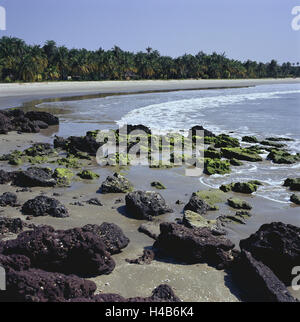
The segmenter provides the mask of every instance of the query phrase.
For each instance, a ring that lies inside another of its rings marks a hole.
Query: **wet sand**
[[[129,81],[101,81],[79,82],[54,82],[30,83],[0,84],[0,108],[15,107],[32,100],[59,97],[94,94],[132,93],[137,92],[166,91],[205,89],[229,88],[238,87],[244,87],[268,84],[291,84],[300,83],[300,78],[294,79],[290,77],[285,79],[246,79],[226,80],[222,79],[218,80],[155,80]]]

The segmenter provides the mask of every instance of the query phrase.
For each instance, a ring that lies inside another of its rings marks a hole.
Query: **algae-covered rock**
[[[88,170],[84,170],[80,172],[76,175],[78,176],[82,179],[91,180],[98,179],[100,176],[96,173],[92,171]]]
[[[259,142],[257,138],[254,136],[243,136],[242,139],[243,142],[252,143],[257,143]]]
[[[290,198],[290,201],[298,205],[300,205],[300,196],[296,194],[292,194]]]
[[[238,198],[229,198],[227,201],[229,206],[235,209],[242,209],[251,210],[252,208],[252,206],[250,204],[243,200]]]
[[[166,187],[161,183],[157,181],[154,182],[153,183],[152,181],[151,186],[156,188],[157,189],[166,189]]]
[[[48,168],[31,167],[24,171],[19,171],[15,173],[14,174],[13,184],[22,187],[52,187],[56,185],[56,182],[54,178],[53,180],[52,174],[53,176],[52,170]]]
[[[220,225],[225,226],[228,224],[246,224],[246,220],[250,218],[252,215],[247,211],[237,211],[235,215],[223,215],[218,217],[217,220],[217,221]]]
[[[125,193],[133,191],[133,186],[131,182],[126,178],[118,173],[114,173],[114,175],[112,176],[108,176],[106,180],[102,183],[101,188],[101,192],[104,193]]]
[[[281,143],[277,143],[270,141],[263,140],[263,141],[258,142],[262,145],[270,146],[275,147],[280,149],[281,148],[285,147],[286,145]]]
[[[243,164],[244,163],[234,158],[233,158],[231,159],[230,160],[230,164],[234,166],[242,166]]]
[[[226,201],[226,197],[225,193],[217,189],[212,189],[208,190],[202,190],[195,192],[196,196],[203,200],[210,206],[210,210],[217,210],[219,209],[217,205],[215,204],[221,203]]]
[[[284,183],[283,185],[290,188],[291,189],[289,190],[300,191],[300,178],[287,178]]]
[[[208,220],[206,219],[201,215],[195,212],[188,210],[184,212],[182,223],[187,227],[192,228],[204,228],[204,227],[208,228],[213,231],[217,234],[222,235],[227,234],[224,230],[220,228],[216,220]]]
[[[209,149],[204,150],[204,157],[207,158],[215,159],[219,159],[221,158],[221,154],[218,150],[211,147],[207,148]]]
[[[222,148],[221,150],[222,156],[228,159],[232,159],[234,158],[239,160],[243,160],[253,162],[258,162],[264,160],[254,151],[249,149],[236,147],[237,148]]]
[[[14,207],[17,206],[17,195],[14,193],[8,192],[4,192],[0,197],[0,206],[3,207],[10,206]]]
[[[277,150],[273,149],[268,155],[266,160],[270,160],[278,164],[292,164],[297,162],[300,161],[300,154],[298,153],[294,155],[293,155],[286,151],[282,150]]]
[[[245,183],[239,182],[227,184],[224,184],[219,187],[219,189],[225,192],[233,191],[236,192],[241,193],[250,194],[256,191],[257,191],[258,185],[259,184],[255,183],[257,181],[251,181],[247,182],[243,182]]]
[[[197,213],[202,215],[207,213],[207,211],[212,210],[216,210],[216,208],[215,206],[211,206],[204,200],[198,196],[194,193],[193,193],[188,203],[185,205],[184,210],[185,211],[189,210]]]
[[[80,168],[80,163],[78,159],[71,155],[67,156],[69,157],[62,158],[57,160],[57,163],[62,166],[69,168]]]
[[[226,160],[222,160],[205,158],[204,165],[204,173],[208,175],[219,174],[224,175],[222,174],[227,174],[231,172],[230,167],[230,162]]]
[[[29,149],[24,150],[24,154],[25,154],[32,157],[49,155],[55,153],[55,151],[49,143],[35,143],[37,144],[33,144],[32,147],[28,148]]]
[[[69,186],[71,183],[73,176],[74,178],[74,173],[70,170],[66,168],[56,168],[52,177],[56,179],[58,185],[65,186]]]
[[[236,138],[231,137],[228,135],[224,134],[220,134],[214,138],[215,146],[217,148],[230,147],[234,148],[235,147],[239,147],[240,145],[239,140]]]

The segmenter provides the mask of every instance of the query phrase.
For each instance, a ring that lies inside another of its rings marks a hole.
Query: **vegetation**
[[[54,41],[47,41],[43,46],[26,44],[23,40],[17,38],[4,37],[0,38],[0,82],[14,82],[19,81],[24,82],[69,80],[114,80],[137,79],[183,79],[192,78],[211,79],[283,77],[300,77],[300,67],[298,62],[293,64],[289,62],[280,65],[274,60],[268,63],[263,63],[249,60],[245,62],[229,59],[223,54],[214,53],[210,55],[200,52],[195,55],[186,54],[180,57],[175,58],[160,55],[158,51],[148,47],[145,52],[134,53],[123,50],[116,46],[110,50],[105,51],[101,48],[95,51],[91,51],[84,49],[69,49],[64,46],[57,46]]]

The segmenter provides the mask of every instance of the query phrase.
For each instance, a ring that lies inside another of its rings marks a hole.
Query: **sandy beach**
[[[10,107],[14,107],[31,100],[58,97],[94,94],[127,93],[138,92],[189,90],[196,89],[208,89],[221,88],[242,87],[275,84],[295,84],[300,83],[300,79],[287,78],[283,79],[246,79],[226,80],[222,79],[214,80],[154,80],[132,81],[118,81],[62,82],[25,83],[0,84],[0,108]]]

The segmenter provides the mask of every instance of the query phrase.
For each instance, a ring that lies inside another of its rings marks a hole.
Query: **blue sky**
[[[208,53],[215,51],[219,53],[225,52],[228,57],[242,60],[251,59],[265,62],[275,57],[279,62],[288,61],[295,62],[300,61],[300,31],[294,31],[291,27],[292,16],[291,11],[293,7],[300,4],[300,0],[0,0],[0,6],[6,7],[7,15],[7,31],[0,31],[0,36],[12,36],[21,38],[32,44],[43,44],[45,40],[54,40],[60,45],[79,48],[96,49],[100,47],[107,49],[117,45],[125,50],[136,51],[143,50],[149,46],[158,50],[164,55],[177,56],[186,53],[196,53],[201,50]]]

